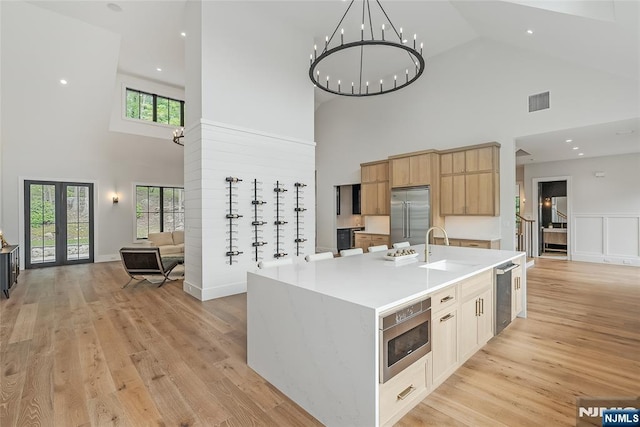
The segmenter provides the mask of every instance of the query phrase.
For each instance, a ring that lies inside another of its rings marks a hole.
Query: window
[[[149,233],[167,231],[184,230],[184,188],[174,187],[147,186],[139,185],[136,188],[136,235],[137,239],[146,239]]]
[[[126,90],[126,117],[129,118],[166,124],[173,126],[184,126],[184,101],[177,100],[128,88]]]

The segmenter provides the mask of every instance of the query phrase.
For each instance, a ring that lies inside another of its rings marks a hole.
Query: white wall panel
[[[575,231],[574,235],[575,241],[575,253],[580,254],[604,254],[604,242],[603,235],[604,227],[603,223],[604,221],[602,217],[580,216],[576,216],[574,223],[575,225]]]
[[[621,217],[609,216],[606,222],[607,254],[614,256],[627,257],[639,257],[640,218],[636,217]]]
[[[273,259],[276,252],[276,198],[274,190],[277,180],[288,190],[281,195],[280,219],[288,222],[281,228],[279,252],[295,258],[297,254],[296,246],[295,183],[300,182],[307,185],[300,192],[299,206],[308,209],[300,214],[301,238],[307,239],[300,247],[300,257],[315,252],[315,197],[314,193],[315,143],[270,135],[211,122],[203,121],[201,125],[187,132],[185,158],[187,164],[204,166],[190,168],[190,179],[185,182],[188,218],[186,232],[186,272],[184,290],[197,298],[205,300],[246,291],[246,273],[256,268],[257,261]],[[254,208],[251,202],[254,198],[254,179],[258,180],[258,199],[268,202],[259,208],[258,219],[268,223],[259,227],[258,240],[268,242],[259,251],[257,259],[252,244],[255,240],[254,228],[251,224],[254,218]],[[233,221],[233,242],[229,240],[229,222],[225,217],[229,210],[229,184],[225,181],[225,177],[237,177],[243,181],[233,184],[232,211],[244,217]],[[233,264],[229,264],[229,257],[224,255],[230,247],[242,252],[241,256],[233,257]],[[191,138],[195,138],[194,146],[202,146],[200,151],[191,147]],[[202,134],[201,145],[196,139]]]

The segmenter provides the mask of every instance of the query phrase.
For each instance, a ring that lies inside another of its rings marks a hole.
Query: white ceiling
[[[634,153],[640,152],[640,118],[631,119],[545,133],[516,138],[516,150],[521,149],[531,154],[527,156],[516,156],[517,165],[554,161],[569,160],[610,155]]]
[[[430,58],[478,38],[484,38],[573,62],[585,67],[597,69],[625,78],[639,80],[640,32],[640,1],[609,0],[577,1],[512,0],[508,1],[384,0],[383,5],[395,27],[402,27],[410,40],[415,32],[424,44],[424,56],[428,67]],[[184,86],[185,75],[183,25],[186,0],[145,1],[135,0],[110,0],[123,10],[116,12],[107,7],[108,1],[48,1],[29,1],[36,5],[114,32],[121,36],[121,47],[118,67],[120,71],[177,86]],[[638,119],[519,138],[516,144],[533,154],[532,158],[518,158],[519,162],[534,162],[558,160],[557,143],[570,138],[580,143],[586,157],[635,151],[640,151],[638,140]],[[293,25],[309,37],[309,53],[313,52],[313,40],[322,48],[325,36],[334,30],[349,3],[345,1],[279,1],[261,0],[252,5],[276,25]],[[336,96],[316,89],[316,106]],[[616,131],[626,127],[633,128],[636,132],[626,136],[615,135]],[[575,151],[568,148],[565,158],[575,158]],[[374,22],[380,22],[372,5]],[[355,2],[353,7],[362,7],[360,2]],[[527,34],[526,29],[532,29],[534,34]],[[333,82],[341,77],[332,75]],[[354,23],[357,33],[360,24]],[[350,31],[345,22],[346,35]],[[357,12],[352,19],[359,20]]]

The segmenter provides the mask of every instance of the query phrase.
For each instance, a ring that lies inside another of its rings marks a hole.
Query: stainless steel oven
[[[431,351],[431,302],[430,297],[405,307],[393,313],[380,318],[380,382],[384,383]]]

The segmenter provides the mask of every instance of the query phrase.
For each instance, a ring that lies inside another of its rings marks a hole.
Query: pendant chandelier
[[[373,96],[393,92],[409,85],[417,80],[423,74],[425,63],[422,53],[423,43],[417,46],[417,35],[413,34],[411,42],[406,39],[402,27],[397,29],[378,0],[372,6],[369,0],[362,0],[362,8],[354,7],[355,0],[351,0],[345,12],[332,34],[325,37],[324,47],[320,50],[314,44],[314,51],[310,56],[309,77],[316,87],[335,95],[358,97]],[[352,25],[345,33],[345,24]]]

